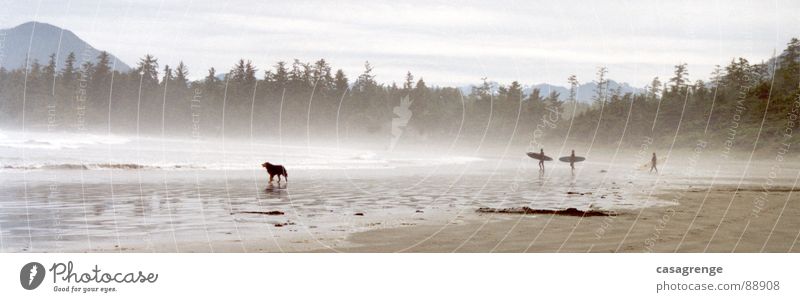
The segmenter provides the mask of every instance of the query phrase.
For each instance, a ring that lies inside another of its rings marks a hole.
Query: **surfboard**
[[[543,156],[539,153],[532,152],[528,152],[527,155],[532,158],[539,160],[550,161],[552,160],[552,158],[548,156]]]
[[[570,162],[570,160],[571,156],[564,156],[566,157],[561,157],[560,156],[559,161],[566,162]],[[580,162],[585,160],[585,158],[580,156],[575,156],[574,162]]]

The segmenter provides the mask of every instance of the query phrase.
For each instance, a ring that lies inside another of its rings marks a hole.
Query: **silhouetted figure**
[[[540,171],[544,171],[545,170],[544,163],[545,159],[545,155],[543,149],[544,148],[540,149],[540,156],[539,163],[538,163]]]
[[[654,151],[651,161],[651,168],[649,172],[651,174],[654,169],[658,175],[659,172],[657,168],[657,157],[655,152]]]
[[[573,172],[574,172],[574,164],[576,160],[575,151],[573,150],[571,151],[570,160],[570,166]]]

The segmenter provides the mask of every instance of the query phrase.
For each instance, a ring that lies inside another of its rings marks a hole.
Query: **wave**
[[[204,167],[189,165],[144,165],[132,163],[61,163],[59,164],[42,164],[20,165],[6,165],[2,166],[2,169],[9,170],[149,170],[160,170],[164,169],[168,170],[189,169],[204,169]]]
[[[130,140],[122,137],[111,135],[79,134],[67,133],[51,133],[29,132],[27,133],[15,132],[0,133],[0,147],[15,148],[58,150],[65,149],[75,149],[86,146],[105,145],[116,145],[128,143]]]
[[[67,162],[55,163],[49,162],[41,163],[8,164],[0,165],[0,170],[243,170],[262,169],[259,163],[255,162],[235,161],[233,162],[215,162],[203,164],[179,163],[150,163],[146,164],[132,163],[105,163]],[[415,167],[437,165],[453,165],[466,164],[484,160],[476,157],[445,157],[425,159],[421,158],[409,159],[391,159],[387,160],[375,159],[351,159],[345,160],[337,159],[301,161],[290,161],[282,163],[292,170],[334,170],[357,169],[391,169],[407,167]]]

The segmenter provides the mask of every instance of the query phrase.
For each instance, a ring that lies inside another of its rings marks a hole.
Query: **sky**
[[[155,0],[103,1],[50,0],[0,1],[4,14],[0,12],[0,28],[9,28],[28,21],[46,22],[72,31],[98,49],[107,50],[132,66],[146,53],[154,54],[161,64],[176,65],[181,59],[188,65],[191,78],[202,78],[211,66],[224,73],[240,58],[253,61],[261,74],[279,61],[313,61],[324,58],[336,68],[342,68],[352,80],[363,71],[364,62],[369,60],[380,83],[401,83],[407,71],[433,85],[466,85],[479,83],[483,77],[502,83],[517,80],[524,84],[548,83],[565,86],[568,75],[576,74],[580,82],[592,81],[599,66],[608,66],[609,78],[643,88],[653,77],[668,78],[675,64],[688,63],[690,80],[707,79],[716,64],[725,65],[736,56],[759,62],[782,50],[791,37],[800,37],[800,1],[439,1],[435,0],[383,1],[159,1]]]

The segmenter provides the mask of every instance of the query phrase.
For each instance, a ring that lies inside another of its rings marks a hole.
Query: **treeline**
[[[227,136],[277,140],[278,136],[307,138],[366,138],[389,141],[393,128],[402,127],[404,140],[419,142],[451,142],[457,134],[460,141],[526,144],[533,139],[560,141],[567,137],[573,142],[634,145],[649,136],[661,144],[670,144],[676,136],[678,147],[692,145],[696,139],[705,139],[713,143],[724,143],[734,131],[737,141],[753,140],[766,116],[760,140],[770,143],[780,143],[800,92],[800,42],[794,38],[774,62],[752,64],[743,58],[733,59],[728,66],[718,67],[709,80],[690,80],[687,64],[677,65],[673,76],[665,81],[655,77],[642,95],[608,90],[608,69],[599,68],[593,105],[587,106],[576,102],[578,78],[569,76],[570,95],[566,96],[534,90],[526,94],[519,82],[496,86],[485,80],[466,94],[456,87],[432,87],[408,72],[403,83],[378,83],[371,65],[367,62],[362,73],[350,79],[341,69],[335,71],[324,58],[314,62],[279,62],[266,70],[259,70],[251,61],[240,60],[222,76],[212,67],[201,80],[189,81],[190,68],[181,62],[174,65],[162,64],[151,55],[144,56],[130,73],[115,71],[107,53],[101,53],[95,62],[80,61],[71,53],[63,67],[57,68],[54,54],[45,65],[33,60],[26,69],[0,70],[0,128],[50,129],[152,135],[218,137]],[[411,117],[399,126],[395,110],[405,96],[409,96]]]
[[[717,66],[707,81],[699,79],[691,82],[687,64],[675,65],[673,76],[664,82],[656,76],[646,88],[646,94],[622,94],[616,91],[597,90],[592,108],[574,117],[571,138],[580,141],[591,141],[593,137],[600,143],[618,143],[621,139],[624,145],[638,145],[646,138],[652,138],[657,145],[666,146],[689,147],[702,140],[713,146],[736,150],[751,151],[758,137],[758,148],[769,146],[788,148],[787,144],[800,142],[800,136],[792,135],[798,124],[797,120],[800,113],[800,41],[793,37],[780,56],[764,63],[753,64],[744,58],[732,59],[726,67]],[[602,67],[598,72],[598,86],[603,87],[606,70]]]

